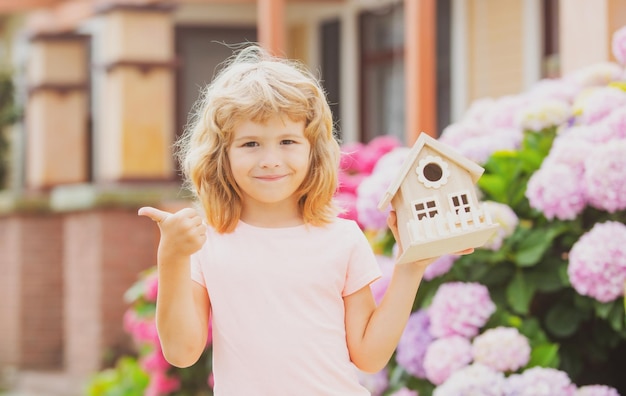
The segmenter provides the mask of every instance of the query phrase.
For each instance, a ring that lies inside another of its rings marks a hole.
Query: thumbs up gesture
[[[147,217],[156,222],[159,227],[161,234],[161,239],[159,249],[164,253],[171,256],[189,256],[199,250],[206,240],[206,226],[195,209],[189,208],[185,208],[177,212],[173,213],[168,212],[151,207],[143,207],[138,210],[138,215]]]

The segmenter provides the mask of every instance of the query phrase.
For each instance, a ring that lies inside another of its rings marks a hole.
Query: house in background
[[[0,351],[0,372],[5,383],[34,388],[41,386],[50,394],[77,395],[84,380],[130,348],[122,327],[123,295],[141,270],[154,265],[158,233],[152,223],[135,215],[138,207],[148,204],[173,209],[188,204],[172,156],[172,144],[183,128],[201,87],[210,81],[217,67],[231,52],[229,45],[255,40],[277,54],[299,59],[320,74],[331,102],[337,126],[343,141],[368,141],[379,134],[393,134],[410,146],[422,129],[436,137],[445,126],[459,118],[473,100],[518,93],[540,79],[610,59],[610,33],[626,23],[626,7],[621,0],[343,0],[0,0],[0,68],[12,72],[23,117],[10,131],[12,152],[10,184],[0,193]]]

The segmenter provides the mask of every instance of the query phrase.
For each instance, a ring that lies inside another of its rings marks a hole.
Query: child
[[[178,145],[183,171],[203,208],[203,216],[189,207],[173,214],[145,206],[138,213],[157,221],[161,234],[158,255],[159,292],[157,299],[157,327],[165,358],[178,368],[194,365],[206,346],[209,317],[212,321],[215,394],[240,396],[369,395],[368,391],[359,384],[354,366],[369,373],[381,370],[392,356],[409,316],[427,261],[397,266],[382,302],[376,307],[369,285],[380,276],[378,264],[365,236],[354,221],[338,218],[331,200],[336,189],[340,149],[333,133],[331,112],[317,80],[296,63],[270,56],[259,47],[251,46],[240,51],[207,88],[194,121]],[[387,221],[395,236],[397,232],[394,212]]]

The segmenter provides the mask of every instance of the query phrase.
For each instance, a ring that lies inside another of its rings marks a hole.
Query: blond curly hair
[[[203,210],[208,224],[221,233],[233,232],[242,212],[242,194],[233,177],[228,157],[228,149],[232,142],[233,130],[243,121],[264,122],[275,116],[287,117],[294,122],[305,121],[304,133],[310,144],[310,164],[308,172],[302,184],[296,192],[300,210],[304,223],[318,226],[329,223],[338,214],[332,200],[336,190],[340,152],[339,143],[334,133],[332,115],[323,90],[319,82],[306,68],[296,61],[272,56],[259,46],[251,45],[238,51],[227,61],[211,83],[205,88],[192,113],[189,124],[176,145],[176,153],[182,169],[185,183],[193,191]]]

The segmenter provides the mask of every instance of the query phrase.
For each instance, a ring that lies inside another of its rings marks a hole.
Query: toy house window
[[[432,218],[439,213],[438,205],[435,199],[426,199],[425,200],[415,201],[413,202],[414,214],[415,217],[418,221],[424,218]]]
[[[450,201],[450,205],[454,213],[459,214],[460,212],[464,212],[468,213],[471,212],[471,204],[469,194],[466,192],[459,192],[461,193],[451,194],[449,197]]]
[[[431,156],[429,155],[419,161],[417,168],[415,170],[418,176],[418,180],[426,187],[436,189],[446,184],[450,175],[448,164],[439,156]]]

